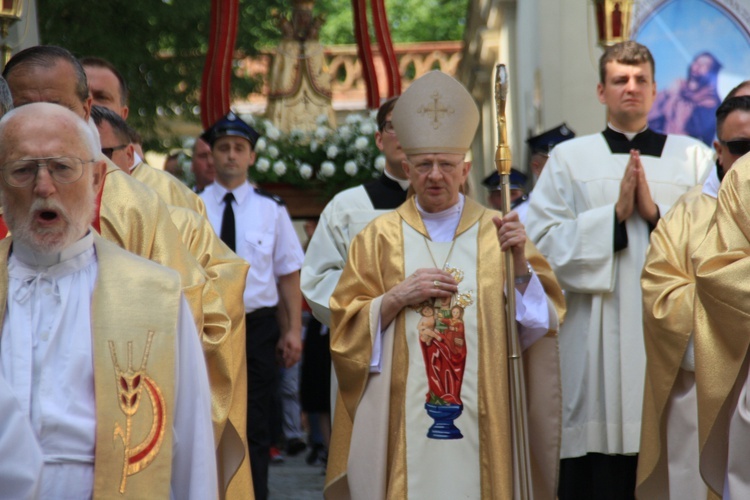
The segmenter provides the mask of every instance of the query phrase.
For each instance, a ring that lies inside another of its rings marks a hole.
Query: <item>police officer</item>
[[[575,137],[575,132],[568,127],[565,123],[560,125],[535,136],[530,137],[526,141],[530,149],[529,165],[529,169],[533,177],[533,184],[536,184],[549,157],[549,155],[553,147],[562,142],[566,141]]]
[[[277,390],[277,356],[287,368],[299,361],[301,349],[301,299],[299,273],[303,259],[303,250],[281,199],[259,189],[248,182],[248,170],[254,164],[256,156],[254,149],[259,134],[231,111],[203,134],[202,138],[211,146],[216,174],[215,182],[207,187],[200,195],[205,203],[209,221],[225,243],[250,264],[244,295],[246,316],[248,383],[248,438],[253,480],[256,498],[265,500],[268,495],[268,469],[271,440],[270,423],[275,394]]]
[[[527,186],[528,177],[524,174],[512,167],[509,180],[510,187],[511,209],[517,212],[522,223],[525,223],[525,218],[528,206],[526,202],[528,201]],[[489,191],[488,202],[491,207],[501,212],[502,209],[500,178],[499,173],[495,171],[484,179],[482,183]]]

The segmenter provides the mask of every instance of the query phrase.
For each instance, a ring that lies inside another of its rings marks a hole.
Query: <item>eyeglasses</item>
[[[46,167],[51,178],[56,182],[62,184],[68,184],[78,181],[82,176],[84,163],[92,163],[96,160],[84,160],[74,157],[46,157],[44,158],[31,158],[18,160],[6,163],[1,167],[2,177],[7,184],[13,187],[25,187],[31,184],[37,177],[39,168]]]
[[[108,158],[111,160],[114,152],[116,151],[125,149],[128,145],[129,144],[124,144],[113,147],[101,148],[102,153]]]
[[[461,162],[457,164],[444,161],[439,161],[437,160],[433,161],[425,160],[413,165],[413,168],[420,174],[426,174],[432,172],[436,166],[442,173],[448,174],[454,172]]]
[[[389,120],[388,120],[383,123],[382,130],[382,132],[384,132],[391,135],[395,135],[395,129],[391,121]]]
[[[740,156],[744,155],[750,151],[750,139],[737,139],[739,140],[723,141],[719,141],[726,146],[731,154],[735,156]]]

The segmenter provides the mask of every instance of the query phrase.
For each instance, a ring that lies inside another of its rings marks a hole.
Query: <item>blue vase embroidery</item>
[[[429,416],[434,420],[434,424],[430,427],[427,433],[427,437],[433,439],[460,439],[464,437],[461,432],[454,424],[454,420],[460,416],[462,412],[463,406],[456,404],[438,405],[429,403],[425,403],[425,408]]]

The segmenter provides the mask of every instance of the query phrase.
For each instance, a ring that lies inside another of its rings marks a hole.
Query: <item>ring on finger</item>
[[[441,286],[441,282],[437,280],[436,279],[433,283],[435,287],[439,289]]]

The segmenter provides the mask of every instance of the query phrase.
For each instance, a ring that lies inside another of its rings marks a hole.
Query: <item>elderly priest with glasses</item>
[[[99,144],[91,129],[78,115],[56,104],[34,102],[9,113],[0,120],[0,190],[6,220],[12,235],[0,243],[0,313],[3,322],[0,338],[0,369],[35,433],[44,458],[38,498],[216,498],[218,493],[208,378],[199,338],[176,272],[136,256],[100,238],[90,227],[107,166],[97,159]]]
[[[529,369],[529,398],[542,397],[553,418],[542,423],[531,413],[532,458],[540,475],[534,476],[536,498],[554,498],[559,433],[559,383],[555,332],[564,312],[564,298],[544,258],[529,243],[515,213],[500,219],[500,213],[486,209],[461,193],[471,166],[465,159],[479,122],[478,108],[465,88],[451,77],[434,70],[414,82],[395,105],[392,121],[407,158],[402,165],[416,194],[394,211],[378,217],[353,239],[343,273],[331,300],[333,331],[331,341],[332,357],[340,385],[334,420],[325,491],[326,498],[343,498],[368,492],[367,498],[512,498],[514,468],[511,445],[504,293],[516,293],[517,307],[514,313]],[[511,249],[517,278],[509,287],[504,277],[504,249]],[[538,370],[548,370],[539,379]]]

